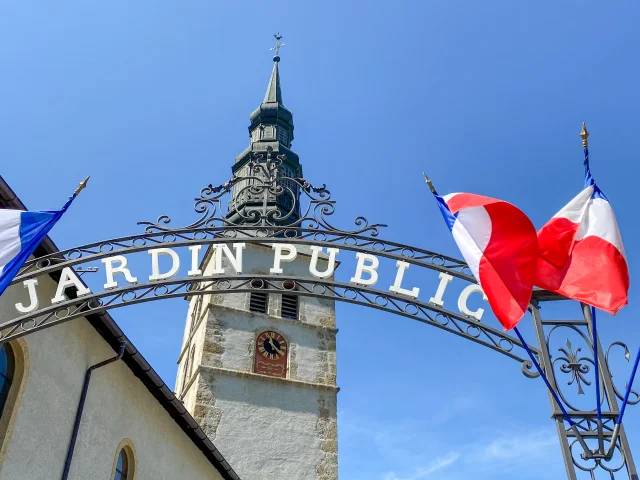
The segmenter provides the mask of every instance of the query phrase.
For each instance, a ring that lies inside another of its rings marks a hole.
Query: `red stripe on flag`
[[[536,285],[543,288],[586,303],[613,314],[620,310],[628,301],[629,275],[627,263],[617,248],[609,242],[597,236],[589,236],[575,243],[572,253],[566,265],[561,270],[542,259],[538,260]]]
[[[455,195],[447,200],[447,205],[452,214],[454,214],[463,209],[493,204],[496,203],[507,203],[493,198],[478,195],[465,193],[455,194]]]
[[[528,217],[518,209],[509,203],[491,199],[492,203],[484,206],[492,221],[491,238],[484,251],[480,264],[480,283],[496,316],[506,330],[515,327],[526,311],[530,300],[535,276],[538,253],[537,240],[535,229]]]
[[[566,218],[560,217],[554,217],[538,232],[538,245],[540,257],[558,269],[564,267],[570,256],[574,243],[574,238],[581,224],[572,222]]]

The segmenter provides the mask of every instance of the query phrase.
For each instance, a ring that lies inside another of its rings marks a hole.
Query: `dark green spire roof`
[[[279,58],[277,55],[274,59],[274,64],[271,76],[263,102],[264,103],[275,103],[281,105],[283,105],[278,66],[279,64]]]

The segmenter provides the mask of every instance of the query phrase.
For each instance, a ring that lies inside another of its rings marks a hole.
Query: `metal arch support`
[[[310,279],[305,277],[252,275],[217,276],[196,276],[185,279],[172,279],[133,285],[95,293],[56,304],[25,315],[0,325],[0,343],[80,317],[120,307],[162,299],[204,294],[230,294],[257,291],[251,282],[260,281],[260,292],[283,293],[301,296],[323,298],[360,305],[397,314],[431,325],[489,348],[521,363],[523,372],[530,377],[536,376],[519,340],[487,325],[440,307],[386,291],[340,282]],[[536,353],[535,347],[529,347]]]
[[[612,436],[615,421],[619,412],[618,401],[622,399],[621,390],[615,385],[609,366],[609,357],[615,350],[622,349],[626,358],[628,351],[627,346],[622,342],[614,342],[604,349],[599,345],[599,366],[602,389],[602,437],[599,436],[596,408],[585,411],[573,405],[566,395],[567,387],[576,388],[578,393],[583,393],[583,389],[592,384],[586,377],[593,371],[593,352],[591,340],[592,321],[589,307],[582,305],[583,318],[567,320],[542,320],[539,303],[558,300],[569,300],[563,297],[549,295],[541,292],[539,301],[534,300],[531,307],[532,317],[539,350],[538,357],[547,377],[565,404],[569,415],[576,424],[580,433],[595,452],[602,442],[608,445]],[[582,478],[599,479],[601,474],[613,480],[620,479],[638,480],[638,474],[623,425],[614,449],[614,458],[598,455],[585,459],[574,433],[564,420],[562,413],[550,397],[553,419],[556,426],[568,480],[577,480]],[[572,344],[569,340],[555,352],[551,351],[551,340],[565,329],[577,337],[581,345]],[[633,391],[633,398],[630,404],[635,405],[640,404],[640,393]],[[559,380],[564,375],[569,375],[570,379],[567,383]]]
[[[466,264],[459,260],[416,247],[379,239],[379,231],[387,225],[369,222],[365,217],[356,217],[353,229],[339,229],[330,221],[337,205],[325,185],[315,186],[303,178],[294,177],[286,167],[287,159],[268,148],[266,153],[253,153],[250,162],[226,182],[217,186],[209,185],[202,189],[194,204],[197,220],[188,225],[174,228],[168,216],[162,215],[154,222],[139,222],[145,233],[98,242],[47,255],[26,263],[12,283],[115,255],[133,253],[157,247],[180,247],[237,242],[260,244],[271,243],[306,244],[364,252],[446,273],[472,283],[476,283]],[[286,276],[235,275],[210,277],[204,276],[134,285],[75,298],[15,319],[0,325],[0,343],[79,317],[127,305],[160,299],[195,295],[251,292],[252,280],[261,280],[266,288],[260,291],[324,298],[365,306],[411,318],[444,330],[489,348],[521,363],[523,373],[532,379],[537,376],[519,340],[475,320],[430,304],[389,292],[338,282]],[[538,304],[565,298],[545,291],[534,291],[531,309],[538,346],[534,352],[551,383],[563,400],[567,401],[558,380],[562,374],[573,375],[569,385],[588,385],[585,377],[590,371],[584,357],[576,354],[569,343],[555,355],[550,350],[550,337],[563,328],[570,328],[589,343],[590,318],[587,311],[581,320],[541,320]],[[552,400],[552,414],[559,436],[568,479],[576,480],[586,475],[593,480],[597,472],[613,480],[622,478],[639,480],[623,427],[615,447],[623,461],[613,465],[610,458],[595,458],[581,462],[574,435],[565,423],[559,410]],[[629,351],[623,342],[613,342],[608,348],[600,350],[599,365],[603,387],[603,428],[605,436],[610,437],[621,391],[613,381],[609,366],[609,355]],[[582,412],[567,402],[569,413],[588,442],[598,441],[595,409]],[[634,391],[630,405],[640,404],[640,393]],[[298,287],[294,290],[284,287],[292,282]]]

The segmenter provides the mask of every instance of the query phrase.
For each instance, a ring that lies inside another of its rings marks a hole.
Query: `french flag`
[[[23,265],[52,228],[67,210],[73,200],[77,196],[77,192],[68,200],[61,210],[49,211],[36,211],[0,210],[0,296],[4,292]]]
[[[539,257],[536,285],[547,290],[559,293],[565,296],[614,314],[628,303],[629,273],[625,252],[614,212],[608,199],[596,184],[590,172],[587,149],[585,146],[585,188],[551,219],[538,233]]]
[[[466,193],[456,193],[440,197],[428,181],[443,216],[465,260],[482,288],[495,315],[506,331],[514,328],[525,314],[530,301],[535,278],[538,253],[536,231],[528,217],[516,207],[502,200]]]

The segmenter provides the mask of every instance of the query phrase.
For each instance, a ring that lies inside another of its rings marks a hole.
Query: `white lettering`
[[[405,271],[409,268],[410,263],[399,260],[396,263],[397,268],[398,268],[394,284],[388,289],[393,292],[409,296],[417,299],[419,292],[419,288],[415,287],[411,290],[404,289],[401,286]]]
[[[121,255],[117,255],[109,258],[102,259],[102,262],[105,266],[107,283],[104,284],[104,289],[112,289],[118,287],[118,283],[114,280],[114,276],[116,273],[120,273],[124,275],[127,282],[131,284],[137,284],[137,278],[132,276],[131,273],[127,267],[127,258]],[[113,265],[114,262],[119,262],[120,264],[116,266]]]
[[[188,247],[191,252],[192,261],[191,262],[191,269],[187,273],[188,276],[195,276],[202,275],[202,271],[199,267],[199,255],[202,245],[193,245]]]
[[[371,286],[375,285],[378,279],[378,274],[376,270],[379,265],[379,260],[376,256],[369,254],[357,252],[356,257],[358,261],[355,275],[350,279],[350,283],[366,286]],[[369,279],[362,278],[363,273],[367,272],[370,276]],[[368,265],[364,262],[370,262]]]
[[[444,303],[443,298],[444,293],[448,284],[452,282],[453,278],[451,275],[440,271],[439,278],[440,280],[435,296],[430,298],[429,302],[437,306],[443,307]]]
[[[328,264],[326,270],[323,272],[318,271],[317,266],[319,256],[322,252],[322,247],[316,246],[311,246],[312,255],[309,268],[309,272],[316,278],[321,279],[328,278],[332,276],[335,270],[336,257],[340,250],[336,248],[327,247],[327,254],[329,255]]]
[[[152,273],[149,277],[149,281],[156,281],[170,278],[176,275],[180,266],[180,260],[176,252],[169,248],[156,248],[148,251],[148,253],[152,258]],[[171,257],[172,264],[170,270],[164,273],[160,273],[159,266],[159,255],[167,255]]]
[[[55,296],[51,301],[52,304],[64,302],[66,298],[64,294],[64,290],[69,287],[76,287],[78,297],[79,297],[92,293],[88,287],[84,286],[71,267],[64,267],[61,273]]]
[[[224,274],[225,272],[222,263],[222,256],[225,255],[237,274],[241,274],[243,269],[243,251],[246,247],[245,243],[233,243],[232,245],[235,251],[235,257],[229,248],[226,244],[220,244],[214,245],[215,253],[214,251],[215,259],[215,267],[211,273],[214,274]]]
[[[37,279],[28,279],[23,282],[23,286],[28,289],[29,298],[30,302],[26,308],[22,303],[16,303],[15,306],[18,312],[23,313],[28,313],[33,311],[38,308],[39,303],[35,287],[39,284]]]
[[[273,244],[272,247],[274,251],[274,261],[273,266],[270,270],[270,273],[275,274],[282,274],[281,262],[290,262],[294,260],[297,256],[297,251],[295,246],[290,244]],[[286,250],[287,254],[283,254],[284,250]]]
[[[482,289],[479,285],[475,284],[471,284],[466,287],[461,293],[458,299],[458,307],[460,312],[465,315],[470,317],[475,318],[480,321],[484,313],[484,309],[480,308],[475,311],[470,311],[467,305],[468,297],[473,293],[477,292],[482,294],[485,301],[488,300]]]

